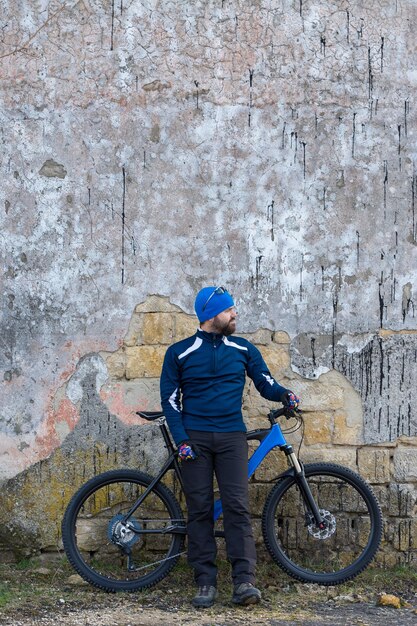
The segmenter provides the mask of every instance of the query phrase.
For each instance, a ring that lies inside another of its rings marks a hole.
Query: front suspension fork
[[[305,506],[308,513],[314,520],[318,528],[321,530],[325,529],[327,525],[321,514],[317,504],[313,496],[306,478],[303,466],[300,462],[293,450],[292,445],[287,444],[281,448],[285,452],[289,464],[294,470],[294,475],[298,486],[302,495]]]

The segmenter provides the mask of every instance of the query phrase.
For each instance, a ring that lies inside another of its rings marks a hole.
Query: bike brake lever
[[[298,415],[302,415],[302,411],[298,408],[291,409],[289,407],[285,412],[284,414],[287,420],[297,416]]]
[[[280,409],[271,410],[268,417],[272,425],[275,421],[275,420],[282,416],[286,416],[286,419],[290,419],[294,417],[298,414],[301,416],[302,412],[299,408],[294,409],[290,409],[289,407],[282,406],[284,407]]]

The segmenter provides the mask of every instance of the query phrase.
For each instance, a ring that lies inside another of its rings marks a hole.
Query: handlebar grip
[[[282,416],[286,416],[286,419],[290,419],[296,415],[297,414],[302,414],[301,410],[297,408],[296,409],[292,409],[287,406],[284,405],[282,408],[273,410],[270,411],[269,416],[272,420],[275,420]]]

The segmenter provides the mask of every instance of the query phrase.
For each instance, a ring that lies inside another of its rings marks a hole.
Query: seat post
[[[159,426],[163,436],[165,444],[169,452],[174,452],[175,450],[174,446],[169,435],[165,422],[159,425]]]
[[[160,429],[162,433],[166,447],[171,457],[171,469],[173,469],[178,479],[181,486],[182,491],[184,492],[184,485],[182,475],[180,469],[180,464],[178,459],[176,447],[174,445],[171,438],[167,427],[165,421],[159,425]]]

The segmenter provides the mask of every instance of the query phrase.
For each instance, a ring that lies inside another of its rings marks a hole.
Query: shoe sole
[[[241,597],[232,597],[232,603],[244,606],[252,604],[256,604],[260,602],[261,598],[261,596],[257,594],[252,594]]]
[[[194,608],[208,608],[212,607],[216,600],[218,594],[216,594],[215,598],[212,600],[206,602],[202,601],[202,602],[192,600],[191,603]]]
[[[192,603],[192,605],[193,607],[198,609],[209,608],[213,606],[214,602],[213,602],[206,604],[202,604]]]

